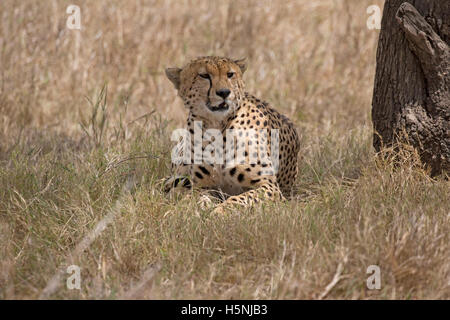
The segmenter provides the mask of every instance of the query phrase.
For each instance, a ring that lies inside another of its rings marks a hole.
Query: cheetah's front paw
[[[213,214],[216,215],[224,215],[226,214],[226,210],[222,205],[218,205],[213,211]]]
[[[190,179],[184,176],[171,176],[164,181],[164,192],[167,193],[171,190],[176,188],[179,187],[190,189],[192,186]]]

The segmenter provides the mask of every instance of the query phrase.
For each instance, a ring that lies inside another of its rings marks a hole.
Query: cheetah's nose
[[[225,99],[230,95],[231,91],[228,89],[220,89],[216,91],[216,94],[224,99]]]

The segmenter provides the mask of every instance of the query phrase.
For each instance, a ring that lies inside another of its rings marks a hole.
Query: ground
[[[66,29],[66,1],[23,1],[3,0],[0,7],[0,298],[18,299],[43,297],[84,299],[147,298],[275,299],[320,298],[391,299],[450,298],[450,217],[449,182],[442,177],[433,180],[417,165],[416,156],[405,147],[398,161],[373,154],[370,113],[378,31],[366,28],[367,7],[382,1],[296,1],[281,3],[269,1],[222,2],[192,1],[171,3],[164,1],[95,2],[81,3],[81,31]],[[215,217],[200,207],[201,194],[167,197],[161,190],[161,179],[170,174],[170,133],[185,122],[186,113],[164,71],[167,66],[182,65],[194,57],[210,54],[249,58],[249,67],[244,77],[248,91],[271,103],[294,121],[302,133],[298,178],[295,185],[297,196],[285,203],[261,205],[237,215]],[[79,265],[81,273],[80,291],[66,288],[68,265]],[[369,291],[367,268],[373,264],[381,269],[381,288]]]

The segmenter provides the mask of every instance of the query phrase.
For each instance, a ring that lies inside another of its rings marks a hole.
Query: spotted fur
[[[222,134],[225,147],[226,139],[235,139],[227,136],[227,129],[242,130],[241,138],[246,142],[236,146],[236,152],[246,160],[242,163],[233,165],[209,163],[193,164],[180,164],[173,167],[173,175],[166,180],[165,187],[166,192],[175,187],[197,188],[219,191],[226,199],[218,209],[234,204],[248,206],[265,199],[280,200],[290,195],[298,173],[297,156],[300,148],[298,134],[292,122],[269,105],[246,92],[242,76],[246,68],[245,60],[236,60],[220,57],[202,57],[192,61],[183,68],[170,68],[166,70],[167,77],[171,80],[189,112],[187,120],[187,128],[192,135],[192,149],[195,141],[194,134],[195,128],[204,134],[207,129],[218,129]],[[272,139],[269,129],[279,129],[279,168],[275,175],[270,158],[262,158],[261,153],[266,152],[270,157]],[[256,164],[249,161],[250,153],[256,149]],[[205,135],[201,143],[204,149],[210,142]],[[262,129],[266,129],[268,134],[263,136],[258,135],[263,133]],[[202,129],[193,127],[200,124],[196,121],[201,121]]]

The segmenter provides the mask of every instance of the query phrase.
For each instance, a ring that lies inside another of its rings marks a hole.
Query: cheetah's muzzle
[[[228,104],[225,101],[223,102],[217,106],[212,106],[208,104],[207,106],[209,110],[213,111],[214,112],[218,111],[220,112],[227,111],[229,108]]]

